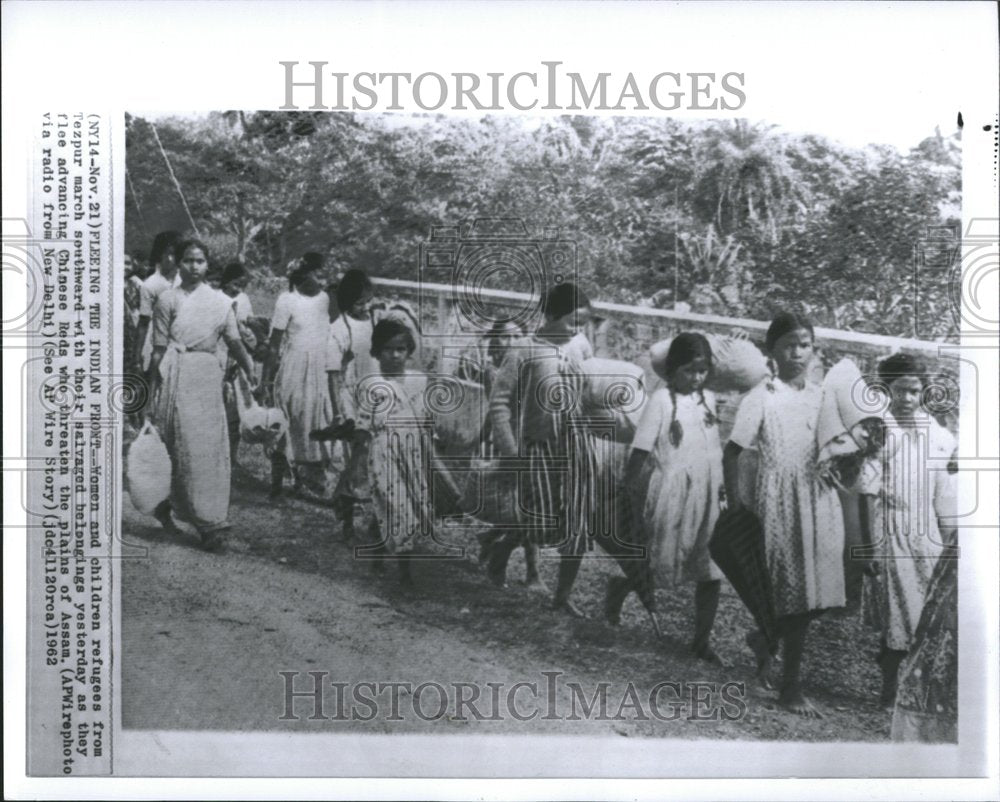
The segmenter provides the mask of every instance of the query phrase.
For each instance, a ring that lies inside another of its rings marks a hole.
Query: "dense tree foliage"
[[[361,265],[377,276],[415,278],[420,247],[431,227],[489,215],[521,217],[534,235],[549,229],[577,243],[580,276],[600,299],[632,303],[655,295],[659,303],[685,303],[694,311],[764,319],[783,306],[805,307],[821,325],[902,336],[953,337],[956,331],[947,284],[955,254],[960,200],[960,154],[957,136],[932,135],[906,155],[884,146],[854,151],[814,135],[793,135],[743,121],[688,122],[669,119],[569,117],[535,120],[493,115],[476,120],[442,117],[363,116],[298,112],[225,112],[194,120],[149,121],[127,118],[129,190],[127,247],[143,253],[157,229],[196,227],[222,259],[241,257],[254,271],[281,276],[290,260],[307,250],[321,250],[338,270]],[[935,266],[915,274],[917,259],[929,253]],[[167,158],[188,206],[168,172]]]

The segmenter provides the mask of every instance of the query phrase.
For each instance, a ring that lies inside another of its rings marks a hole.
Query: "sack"
[[[705,388],[718,393],[736,392],[745,394],[770,374],[766,357],[750,339],[725,335],[706,334],[714,358],[712,371]],[[670,337],[654,344],[649,351],[652,368],[665,381],[664,365],[671,341]]]
[[[713,354],[713,371],[705,387],[715,392],[747,392],[770,375],[766,357],[749,339],[710,334],[708,338]]]
[[[643,370],[639,366],[625,361],[590,357],[579,364],[584,378],[580,410],[582,417],[604,419],[615,424],[615,441],[631,443],[638,425],[646,399]]]
[[[471,462],[471,469],[466,475],[461,508],[465,513],[485,522],[500,526],[517,524],[518,520],[517,499],[517,488],[518,474],[514,472],[502,472],[497,470],[498,461],[476,459]]]
[[[281,409],[261,407],[251,393],[247,380],[242,371],[237,371],[233,383],[240,426],[241,439],[252,444],[262,444],[266,447],[272,446],[287,432],[287,420]]]
[[[147,420],[128,451],[127,488],[133,504],[143,514],[152,514],[158,505],[168,498],[171,490],[171,461],[166,448],[154,426]]]
[[[427,404],[434,421],[434,429],[443,451],[447,453],[471,453],[478,448],[487,413],[484,387],[479,383],[467,381],[451,376],[436,376],[428,380],[427,395]]]

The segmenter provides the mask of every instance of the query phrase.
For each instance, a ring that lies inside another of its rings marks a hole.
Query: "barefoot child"
[[[531,589],[544,592],[548,590],[538,571],[538,546],[516,533],[505,530],[499,520],[491,520],[495,527],[480,539],[480,562],[486,564],[488,577],[495,586],[505,587],[508,562],[513,551],[520,546],[524,547],[526,568],[525,584]],[[492,391],[496,376],[508,353],[524,341],[521,329],[512,321],[501,320],[495,322],[485,337],[485,358],[478,362],[463,360],[459,367],[459,378],[481,382],[488,397]],[[513,512],[516,498],[516,475],[497,472],[489,478],[489,486],[483,489],[504,500],[492,506]],[[488,459],[493,458],[495,449],[491,423],[488,416],[481,431],[481,454]],[[517,415],[511,417],[511,427],[517,427]]]
[[[370,353],[378,362],[380,375],[362,380],[359,388],[356,423],[358,436],[364,442],[373,514],[377,529],[371,526],[371,534],[377,542],[376,549],[365,549],[364,553],[378,559],[385,554],[396,555],[398,563],[400,580],[404,586],[412,585],[410,566],[415,540],[423,534],[430,535],[433,518],[428,480],[425,469],[431,458],[433,427],[424,401],[426,377],[407,370],[407,363],[416,349],[416,341],[410,328],[397,320],[385,319],[376,324],[373,330]]]
[[[815,432],[821,397],[820,387],[808,380],[807,372],[813,354],[814,330],[808,319],[788,312],[776,315],[766,333],[766,347],[777,369],[776,375],[756,386],[742,401],[723,457],[728,503],[739,506],[738,461],[741,450],[755,447],[759,454],[755,508],[764,530],[766,556],[778,620],[778,634],[784,645],[784,671],[778,703],[790,711],[809,717],[820,717],[818,712],[803,694],[800,673],[808,623],[824,610],[845,605],[843,561],[844,523],[837,491],[819,479],[816,469],[818,449]],[[766,680],[770,656],[758,632],[747,638],[755,650],[760,675]]]
[[[635,435],[627,471],[627,486],[634,491],[643,524],[647,529],[651,560],[659,585],[690,581],[696,582],[694,638],[690,649],[698,659],[720,663],[709,642],[719,600],[722,573],[709,557],[708,544],[719,515],[723,488],[722,455],[713,393],[702,388],[712,369],[712,354],[708,341],[701,334],[684,332],[673,339],[663,363],[652,365],[668,386],[657,391],[648,402]],[[609,588],[607,613],[614,619],[631,587],[625,577],[616,577]],[[648,461],[652,471],[642,469]]]
[[[554,607],[577,617],[583,616],[569,598],[584,555],[590,545],[598,467],[593,435],[581,426],[575,426],[584,379],[579,364],[564,348],[586,323],[592,310],[586,294],[573,283],[562,283],[549,290],[542,307],[544,323],[527,343],[510,351],[497,376],[490,399],[490,410],[495,448],[502,456],[526,458],[529,468],[519,479],[519,504],[524,526],[531,530],[527,536],[537,545],[559,546],[561,554]]]
[[[890,392],[890,407],[885,416],[886,446],[880,460],[881,470],[865,490],[876,493],[871,537],[874,554],[874,623],[883,635],[878,662],[882,671],[881,704],[889,709],[895,701],[898,669],[912,645],[932,575],[947,538],[952,537],[954,528],[955,476],[944,469],[956,449],[955,438],[922,409],[921,401],[929,376],[926,368],[920,359],[903,353],[891,356],[878,365],[878,376]]]

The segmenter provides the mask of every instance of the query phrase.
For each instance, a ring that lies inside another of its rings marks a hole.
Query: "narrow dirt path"
[[[774,708],[773,696],[747,688],[744,707],[722,704],[718,693],[708,695],[708,720],[691,720],[690,690],[700,683],[750,682],[751,660],[742,638],[751,621],[731,589],[722,600],[715,636],[717,650],[730,667],[723,669],[693,661],[686,652],[693,592],[686,587],[660,594],[666,638],[657,644],[636,600],[628,601],[621,627],[611,628],[600,619],[600,603],[611,564],[605,559],[587,560],[577,583],[576,599],[593,618],[575,621],[548,609],[548,599],[518,585],[524,566],[517,557],[511,565],[511,587],[502,591],[489,586],[472,560],[427,560],[415,566],[416,590],[401,591],[391,570],[376,578],[340,538],[329,509],[296,500],[269,503],[262,482],[246,475],[234,485],[231,514],[234,530],[224,552],[210,555],[198,549],[193,535],[169,537],[125,501],[124,538],[126,543],[122,594],[123,721],[126,728],[356,732],[543,733],[697,738],[880,741],[888,738],[889,716],[875,706],[878,678],[873,656],[878,640],[855,617],[821,620],[811,633],[806,661],[807,688],[825,715],[821,721],[806,721]],[[311,689],[310,671],[322,671],[326,682],[439,683],[454,695],[453,682],[478,685],[481,697],[472,703],[482,721],[467,706],[457,719],[453,695],[443,716],[435,689],[422,691],[416,715],[412,694],[399,690],[399,720],[387,720],[390,690],[378,696],[383,708],[372,721],[351,720],[351,712],[369,716],[368,705],[351,704],[350,694],[339,720],[334,690],[324,693],[324,720],[311,720],[313,700],[295,701],[296,720],[285,720],[285,681],[279,671],[296,671],[295,690]],[[626,705],[619,720],[564,720],[580,702],[568,685],[577,682],[588,700],[607,681],[608,714],[618,713],[631,681],[648,720]],[[497,721],[490,683],[500,683],[500,705],[516,682],[538,683],[538,696],[523,688],[517,695],[518,713],[535,717],[521,722],[505,711]],[[669,687],[658,696],[659,714],[676,720],[657,720],[648,703],[650,689],[662,682],[684,683],[680,697]],[[543,578],[554,584],[555,559],[542,560]],[[560,672],[550,697],[545,672]]]

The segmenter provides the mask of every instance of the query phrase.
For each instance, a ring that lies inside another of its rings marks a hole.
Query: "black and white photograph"
[[[124,561],[122,726],[356,732],[512,732],[757,740],[955,742],[957,733],[956,536],[957,362],[938,357],[937,344],[958,341],[946,282],[961,223],[961,129],[930,131],[907,151],[881,144],[858,149],[768,123],[575,116],[531,119],[224,111],[205,115],[126,119],[125,374],[141,377],[125,434],[123,543],[146,549],[146,559]],[[908,295],[914,242],[938,281],[915,303]]]
[[[4,113],[4,163],[26,200],[4,208],[4,365],[18,403],[5,416],[5,604],[17,596],[20,631],[5,636],[6,685],[26,698],[4,729],[20,732],[21,799],[43,778],[160,782],[163,796],[263,794],[269,798],[566,798],[860,796],[988,799],[997,785],[997,295],[997,51],[985,3],[935,4],[387,3],[153,2],[142,20],[134,3],[106,2],[109,30],[80,22],[95,55],[74,106],[66,90],[23,101],[20,121]],[[5,28],[62,34],[87,4],[57,3],[36,18],[18,1],[5,8]],[[51,66],[5,33],[6,66],[31,66],[42,88],[58,85]]]

